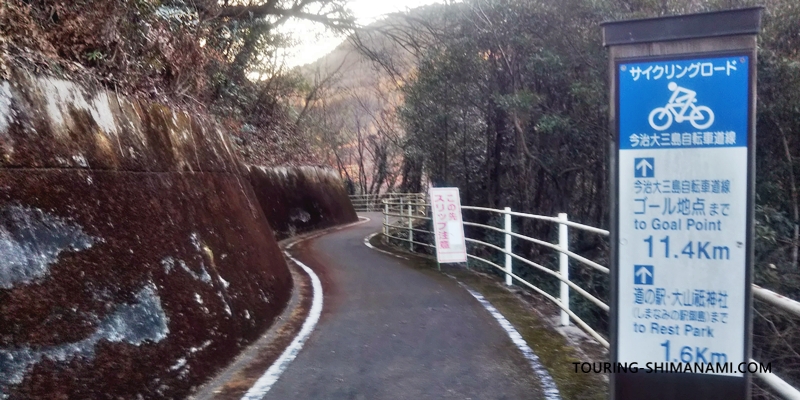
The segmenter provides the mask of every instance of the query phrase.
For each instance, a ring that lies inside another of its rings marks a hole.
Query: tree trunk
[[[781,136],[782,142],[788,166],[790,185],[790,190],[792,202],[793,233],[792,254],[792,265],[795,270],[798,266],[798,250],[800,235],[800,207],[798,204],[798,190],[796,184],[793,159],[786,134],[783,128],[777,122],[775,124]]]
[[[235,82],[242,82],[246,79],[246,73],[248,66],[250,66],[258,50],[257,46],[260,39],[269,32],[269,24],[263,21],[253,22],[246,35],[242,47],[236,55],[230,66],[230,74]]]

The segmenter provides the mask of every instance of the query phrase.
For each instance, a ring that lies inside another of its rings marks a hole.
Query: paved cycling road
[[[380,229],[381,215],[364,214],[371,218],[370,222],[332,233],[297,246],[292,254],[317,272],[322,281],[324,290],[324,306],[322,318],[297,357],[265,396],[269,399],[531,399],[544,398],[528,362],[491,315],[465,290],[453,280],[442,275],[418,270],[402,264],[402,260],[367,248],[363,243],[364,237]]]

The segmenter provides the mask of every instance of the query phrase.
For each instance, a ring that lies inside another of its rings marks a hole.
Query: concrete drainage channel
[[[216,399],[239,399],[256,400],[264,397],[299,353],[318,322],[323,308],[323,292],[320,280],[313,270],[292,256],[288,251],[295,245],[301,242],[314,239],[326,234],[368,222],[368,217],[358,217],[361,221],[341,226],[327,229],[284,241],[280,243],[289,262],[295,284],[290,302],[275,324],[257,341],[247,349],[229,366],[189,398],[197,400]],[[294,334],[294,338],[275,360],[271,362],[260,376],[253,375],[255,370],[264,363],[265,359],[272,359],[277,352],[274,348],[276,343],[285,341]],[[302,326],[296,334],[292,325],[297,325],[302,318]]]

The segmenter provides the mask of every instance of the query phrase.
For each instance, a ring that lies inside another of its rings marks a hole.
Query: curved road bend
[[[324,307],[322,318],[297,357],[289,366],[264,398],[270,399],[539,399],[543,396],[530,365],[496,321],[471,295],[453,280],[440,274],[417,270],[403,265],[401,260],[368,248],[363,243],[364,237],[380,229],[381,215],[367,214],[370,222],[332,233],[297,246],[293,255],[316,271],[323,283]]]

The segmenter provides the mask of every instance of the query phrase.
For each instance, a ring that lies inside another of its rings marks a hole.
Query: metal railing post
[[[383,226],[384,236],[388,236],[388,221],[389,205],[387,201],[383,200],[384,205]]]
[[[505,256],[505,270],[506,268],[505,282],[507,286],[511,286],[513,282],[512,281],[512,276],[509,274],[513,273],[512,267],[513,263],[511,254],[512,250],[512,237],[510,234],[512,230],[511,217],[510,213],[511,209],[510,207],[505,207],[504,210],[507,213],[504,215],[505,235],[505,251],[507,252]]]
[[[402,194],[401,194],[397,197],[399,197],[399,205],[396,214],[400,215],[398,223],[399,227],[404,225],[403,217],[402,217],[404,213],[403,211],[405,207],[404,208],[404,203]],[[399,230],[397,230],[397,231],[399,235]]]
[[[408,232],[409,244],[409,248],[413,253],[413,223],[412,225],[413,218],[411,218],[412,214],[412,205],[408,205]]]
[[[559,226],[559,246],[562,250],[567,251],[569,250],[569,244],[568,225],[561,223]],[[559,270],[561,275],[565,280],[569,280],[569,256],[563,252],[559,254]],[[560,281],[560,300],[565,309],[569,309],[569,286],[564,281]],[[562,309],[560,317],[562,326],[569,326],[569,316],[566,310]],[[569,220],[566,213],[558,213],[558,219],[565,222]]]

